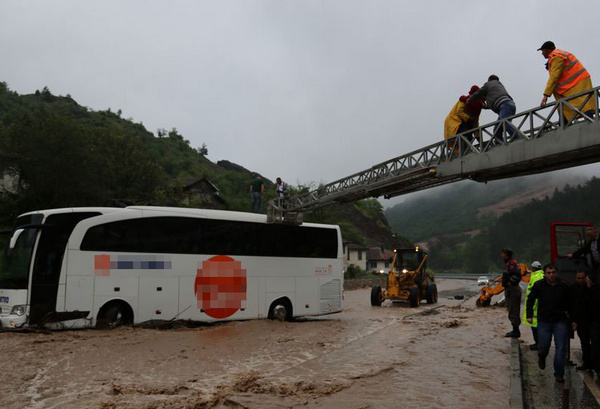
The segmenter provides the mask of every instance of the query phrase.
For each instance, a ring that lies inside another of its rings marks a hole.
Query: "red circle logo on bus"
[[[197,275],[195,281],[195,293],[198,303],[198,308],[202,310],[209,316],[216,319],[221,319],[229,317],[239,310],[246,308],[247,292],[247,285],[246,270],[241,268],[241,262],[230,257],[222,255],[218,255],[210,258],[202,263],[202,268],[197,268]]]

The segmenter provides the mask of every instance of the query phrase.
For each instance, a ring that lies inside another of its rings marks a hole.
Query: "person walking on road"
[[[536,300],[538,304],[538,365],[541,370],[545,369],[547,356],[549,351],[552,338],[554,338],[555,347],[554,366],[554,373],[556,381],[560,383],[564,382],[565,365],[569,328],[570,290],[568,284],[559,279],[557,269],[551,264],[546,264],[544,268],[544,279],[538,281],[532,288],[526,303],[526,314],[528,323],[533,323],[533,311]]]
[[[502,250],[502,258],[505,264],[501,283],[505,290],[506,305],[507,307],[509,320],[512,326],[512,331],[505,334],[505,337],[510,337],[517,338],[521,336],[519,328],[521,322],[520,317],[521,291],[519,284],[521,280],[521,271],[519,266],[513,256],[513,251],[507,248]]]
[[[573,331],[576,331],[580,340],[582,352],[582,364],[575,369],[579,370],[587,370],[598,369],[598,328],[598,301],[600,298],[600,293],[597,287],[588,276],[587,272],[583,270],[578,270],[576,274],[576,281],[571,287],[571,296],[570,317],[572,321]]]
[[[525,301],[526,305],[530,293],[533,286],[536,282],[542,279],[544,274],[543,272],[541,263],[539,261],[535,261],[531,263],[531,274],[529,283],[526,290]],[[523,320],[527,325],[531,327],[534,343],[529,346],[530,350],[538,351],[538,341],[537,318],[537,310],[538,306],[536,301],[534,305],[533,314],[533,318],[532,322],[528,322],[526,315],[526,310],[523,311]]]
[[[574,55],[566,51],[556,49],[555,44],[551,41],[547,41],[537,50],[542,52],[543,57],[548,60],[546,66],[549,72],[549,76],[540,105],[543,108],[546,104],[548,99],[552,94],[558,100],[593,88],[590,74]],[[568,103],[591,118],[595,108],[595,97],[590,98],[587,94],[570,100],[569,99]],[[570,122],[575,116],[580,116],[574,110],[563,104],[563,113],[566,123]]]
[[[508,93],[503,84],[499,81],[499,77],[495,75],[490,75],[487,82],[477,91],[467,99],[468,104],[469,102],[485,99],[485,103],[484,108],[489,109],[498,114],[498,120],[504,119],[513,115],[516,113],[516,106],[512,98]],[[505,138],[502,137],[502,132],[497,129],[502,125],[498,124],[494,126],[494,135],[495,139],[501,141]],[[510,122],[505,125],[510,137],[511,136],[515,135],[517,131]]]

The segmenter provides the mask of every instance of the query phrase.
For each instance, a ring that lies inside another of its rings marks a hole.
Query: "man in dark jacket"
[[[552,338],[554,339],[556,349],[554,359],[554,374],[557,382],[564,382],[565,361],[569,331],[569,311],[570,293],[568,284],[559,279],[557,269],[551,264],[547,264],[544,268],[544,279],[538,281],[532,288],[527,300],[526,309],[527,322],[532,322],[534,303],[538,300],[538,365],[541,369],[545,369],[546,361]]]
[[[576,274],[576,281],[571,287],[571,294],[570,317],[573,326],[573,330],[576,331],[580,340],[582,352],[582,364],[575,369],[579,370],[596,369],[592,356],[592,347],[597,348],[597,336],[595,336],[597,329],[596,320],[597,288],[588,277],[586,271],[580,270]]]
[[[520,332],[519,327],[521,322],[520,317],[521,291],[519,284],[521,280],[521,271],[519,266],[513,256],[513,251],[507,248],[502,250],[502,258],[505,264],[504,268],[504,272],[502,276],[502,285],[505,290],[505,296],[508,313],[508,317],[513,329],[504,335],[507,337],[512,337],[516,338],[520,337]]]
[[[499,80],[499,77],[495,75],[490,75],[487,82],[477,91],[471,95],[467,102],[470,102],[474,100],[485,99],[485,107],[498,114],[498,120],[514,115],[516,111],[516,106],[512,98],[508,93],[503,85]],[[511,136],[516,133],[516,129],[508,121],[506,129]],[[500,125],[495,125],[494,130],[494,136],[501,141],[503,139],[501,131],[496,132]]]
[[[598,281],[599,277],[600,263],[600,242],[596,228],[591,226],[586,229],[586,235],[588,239],[583,247],[571,254],[566,257],[571,258],[576,258],[584,256],[589,253],[590,255],[593,270],[590,277],[595,284],[600,284]]]

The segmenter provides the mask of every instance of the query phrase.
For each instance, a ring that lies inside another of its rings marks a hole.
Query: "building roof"
[[[217,193],[219,192],[219,189],[209,180],[205,177],[200,178],[192,178],[174,179],[169,182],[169,186],[182,186],[183,190],[187,190],[191,189],[195,186],[203,182],[207,184]]]
[[[394,257],[394,253],[392,250],[382,249],[378,247],[372,247],[374,248],[369,248],[367,252],[367,260],[373,260],[373,261],[377,260],[386,261]]]
[[[367,247],[352,243],[347,243],[346,246],[346,248],[351,249],[356,249],[356,250],[360,249],[364,250],[368,248]]]

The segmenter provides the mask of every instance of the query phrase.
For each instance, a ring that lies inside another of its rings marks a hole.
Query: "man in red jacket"
[[[521,336],[519,328],[521,322],[520,317],[521,291],[519,284],[521,280],[521,273],[520,268],[513,256],[513,251],[507,248],[502,250],[502,258],[505,264],[504,268],[504,272],[502,276],[502,285],[505,290],[505,296],[508,313],[508,317],[513,329],[509,332],[505,334],[505,337],[510,337],[517,338]]]

